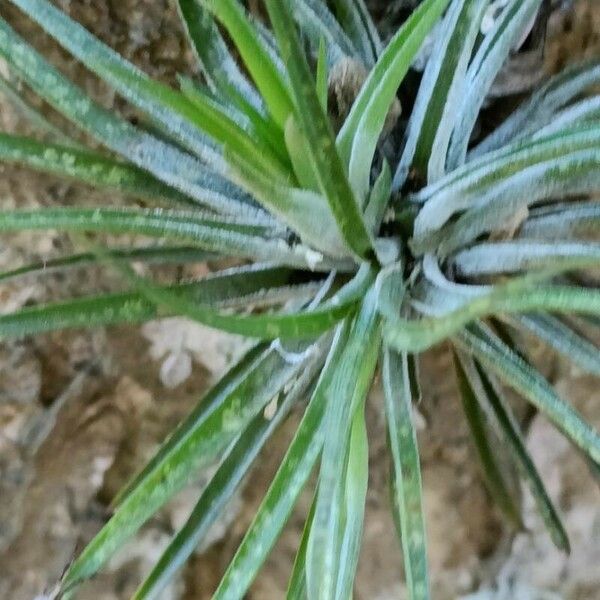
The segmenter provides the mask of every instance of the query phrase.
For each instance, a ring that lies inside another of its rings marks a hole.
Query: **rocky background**
[[[164,437],[241,350],[242,342],[177,318],[138,326],[88,332],[65,332],[0,344],[0,600],[31,600],[49,592],[73,557],[105,522],[109,500],[130,475],[148,459]],[[427,385],[415,413],[422,456],[434,598],[439,599],[501,600],[600,599],[600,492],[584,464],[543,418],[532,417],[527,443],[564,517],[574,548],[569,557],[554,550],[526,495],[523,499],[527,531],[514,536],[504,527],[483,486],[454,389],[453,375],[445,353],[428,354],[420,364]],[[168,0],[57,0],[57,4],[113,47],[160,80],[173,82],[177,72],[195,71],[174,7]],[[364,539],[356,590],[358,600],[390,600],[405,598],[400,552],[389,513],[387,485],[388,462],[381,399],[375,389],[369,407],[371,470]],[[165,600],[201,600],[209,597],[259,503],[298,419],[293,416],[265,451],[247,485],[175,583],[164,595]],[[512,61],[494,88],[499,99],[490,108],[489,119],[505,110],[504,92],[521,90],[567,63],[600,52],[600,3],[596,0],[554,3],[544,55],[526,51]],[[200,475],[184,493],[162,510],[79,596],[84,600],[127,599],[192,508],[207,474]],[[74,203],[123,202],[123,198],[102,198],[90,189],[13,168],[0,167],[0,208],[27,207]],[[0,287],[0,311],[9,312],[27,304],[79,295],[115,286],[109,274],[90,269],[65,275],[53,274]],[[310,497],[306,495],[248,598],[252,600],[282,599]],[[600,429],[600,389],[596,380],[580,374],[539,348],[540,363],[555,385],[596,427]],[[3,236],[0,242],[0,271],[68,252],[72,241],[55,233]],[[105,105],[128,113],[122,102],[81,67],[75,64],[3,2],[0,13]],[[411,7],[412,0],[371,2],[383,30],[389,32]],[[27,133],[26,122],[0,96],[0,128]],[[164,272],[165,276],[196,276],[211,269],[211,264]]]

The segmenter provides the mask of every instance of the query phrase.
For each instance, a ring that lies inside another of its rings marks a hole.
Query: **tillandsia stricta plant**
[[[295,403],[304,414],[277,472],[215,594],[218,599],[242,598],[257,576],[314,470],[318,473],[313,501],[289,581],[288,598],[349,599],[358,560],[368,475],[365,401],[378,372],[384,392],[391,466],[392,509],[400,535],[408,591],[412,600],[430,597],[418,451],[410,404],[418,394],[417,355],[444,341],[452,354],[465,412],[492,496],[515,527],[521,526],[519,506],[503,466],[508,459],[531,492],[556,546],[568,551],[567,534],[526,449],[520,425],[504,395],[506,385],[544,414],[584,456],[593,470],[600,466],[600,437],[544,379],[515,340],[519,330],[535,335],[586,371],[600,375],[599,349],[580,330],[599,328],[600,291],[580,272],[600,261],[600,204],[587,198],[600,190],[600,97],[584,93],[600,81],[600,61],[574,66],[548,81],[487,137],[474,134],[486,95],[509,54],[531,26],[543,0],[508,0],[489,24],[489,0],[424,0],[386,45],[382,42],[362,0],[265,0],[263,19],[250,14],[239,0],[179,0],[179,10],[203,74],[202,82],[181,76],[179,90],[155,82],[45,0],[9,0],[140,112],[136,125],[103,108],[54,68],[0,17],[0,53],[12,75],[1,83],[10,95],[15,78],[96,141],[100,149],[82,146],[53,127],[44,140],[0,134],[0,159],[146,200],[146,206],[57,207],[0,212],[0,231],[52,229],[74,233],[132,234],[161,240],[161,244],[89,250],[44,264],[63,269],[100,262],[120,270],[128,290],[28,308],[0,317],[0,335],[5,338],[66,328],[136,323],[175,313],[253,340],[254,345],[175,430],[152,459],[114,500],[112,517],[68,569],[60,586],[68,598],[204,465],[219,464],[188,519],[134,596],[137,600],[156,597],[197,546],[251,468],[254,459]],[[164,285],[134,273],[130,261],[200,261],[208,256],[240,259],[238,264],[194,281]],[[336,133],[328,111],[328,78],[342,61],[360,67],[365,76]],[[397,120],[397,93],[418,51],[436,26],[433,44],[412,111]],[[386,139],[407,123],[400,153],[385,151]],[[0,276],[4,281],[43,270],[34,264]],[[40,125],[48,123],[29,108]]]

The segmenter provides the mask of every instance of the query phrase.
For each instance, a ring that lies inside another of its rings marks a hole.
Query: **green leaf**
[[[192,247],[178,246],[153,246],[149,247],[112,249],[107,252],[112,259],[141,262],[151,264],[177,264],[195,262],[204,262],[215,258],[215,255]],[[29,264],[0,274],[0,282],[4,283],[16,279],[32,275],[36,276],[45,275],[72,268],[80,268],[97,264],[99,260],[95,253],[85,252]]]
[[[485,156],[456,170],[437,183],[427,187],[413,197],[414,201],[426,201],[415,222],[414,240],[421,241],[437,230],[456,213],[462,210],[473,208],[482,210],[485,205],[508,198],[505,203],[513,208],[518,202],[511,197],[520,190],[521,197],[532,197],[526,204],[520,197],[520,203],[528,205],[556,194],[561,195],[568,192],[567,183],[574,180],[573,190],[593,186],[598,179],[597,171],[594,167],[600,142],[600,129],[596,126],[583,126],[530,142],[521,142]]]
[[[365,65],[369,67],[373,66],[376,62],[383,49],[383,45],[376,27],[367,8],[362,0],[333,0],[337,11],[338,19],[358,50]]]
[[[82,231],[117,234],[134,234],[171,239],[192,243],[205,250],[231,256],[252,258],[256,260],[268,260],[318,271],[334,268],[346,271],[353,268],[352,263],[331,260],[319,253],[301,244],[288,245],[282,237],[275,237],[277,231],[259,222],[251,223],[195,212],[173,211],[161,209],[121,209],[109,207],[89,208],[49,208],[17,211],[0,211],[0,232],[55,229],[66,231]]]
[[[365,200],[369,185],[371,168],[378,140],[383,130],[388,113],[396,97],[397,91],[423,41],[447,5],[450,0],[425,0],[411,15],[387,46],[363,86],[338,136],[337,145],[344,164],[348,165],[352,186],[361,201]]]
[[[600,131],[597,123],[583,123],[537,138],[520,140],[477,158],[470,162],[451,171],[442,179],[427,186],[410,197],[413,202],[425,204],[433,198],[443,194],[451,202],[455,196],[494,185],[528,167],[587,149],[591,150],[598,146]]]
[[[375,298],[372,290],[366,295],[354,324],[346,347],[326,392],[327,409],[325,423],[325,438],[321,463],[317,503],[307,551],[307,579],[309,598],[332,599],[345,589],[355,573],[347,571],[342,563],[344,541],[345,483],[348,447],[351,435],[352,421],[357,409],[362,403],[371,385],[376,364],[381,335],[379,321],[375,308]],[[339,580],[344,574],[347,579]]]
[[[468,82],[463,99],[461,108],[456,120],[457,124],[452,139],[448,155],[448,169],[452,170],[464,163],[471,135],[481,108],[490,88],[512,49],[525,29],[535,16],[543,0],[510,0],[495,23],[491,31],[486,35],[470,65],[467,76]]]
[[[519,426],[506,399],[502,396],[498,385],[494,383],[480,365],[469,358],[466,370],[480,401],[490,416],[495,420],[496,428],[506,447],[511,454],[521,476],[529,487],[539,512],[557,548],[569,552],[569,542],[568,537],[557,511],[529,454]]]
[[[561,159],[529,168],[501,183],[481,195],[477,204],[448,227],[440,236],[443,240],[439,245],[439,253],[444,256],[475,240],[483,233],[498,231],[501,235],[505,226],[510,234],[511,226],[516,227],[530,205],[558,197],[565,199],[596,193],[600,188],[600,172],[597,168],[597,151],[591,150],[569,155]]]
[[[327,113],[328,107],[328,69],[325,39],[321,38],[319,46],[319,50],[317,63],[316,82],[317,95],[319,99],[322,108],[325,113]]]
[[[470,362],[468,357],[454,353],[453,357],[458,387],[463,407],[471,435],[478,454],[486,484],[494,500],[504,515],[515,528],[522,529],[523,525],[519,508],[504,477],[501,466],[496,459],[498,452],[493,450],[491,443],[496,445],[497,439],[490,440],[490,432],[483,409],[479,402],[475,387],[467,374],[466,363]]]
[[[343,529],[340,545],[339,571],[336,589],[336,597],[340,600],[351,597],[353,590],[362,539],[365,506],[368,484],[368,441],[365,417],[365,400],[356,409],[352,421],[344,486]]]
[[[401,160],[394,178],[394,189],[401,188],[412,166],[424,178],[430,183],[439,179],[445,172],[447,152],[458,108],[465,92],[467,68],[485,10],[489,0],[455,0],[451,5],[443,21],[441,30],[426,67],[408,126],[407,139]]]
[[[262,100],[254,88],[248,81],[241,71],[236,61],[229,51],[225,42],[208,11],[202,8],[198,0],[178,0],[178,7],[187,33],[206,80],[213,91],[219,91],[222,95],[233,97],[239,96],[256,109],[260,111],[262,107]]]
[[[336,149],[332,127],[328,117],[324,112],[316,92],[315,83],[310,70],[292,18],[284,4],[273,0],[267,0],[266,4],[278,41],[281,54],[289,74],[296,106],[296,116],[308,141],[313,163],[317,174],[321,189],[328,202],[342,236],[347,245],[358,257],[367,258],[372,250],[372,243],[347,177],[344,166]]]
[[[282,177],[281,167],[284,166],[287,170],[285,174],[289,175],[289,162],[281,130],[271,120],[242,97],[236,96],[235,90],[224,96],[214,93],[185,76],[179,75],[178,79],[181,91],[196,106],[203,111],[206,104],[218,106],[218,110],[226,114],[229,120],[234,122],[246,133],[248,137],[260,140],[262,144],[268,146],[273,157],[277,158],[279,166],[272,174],[278,178]]]
[[[545,314],[525,314],[510,318],[509,322],[526,329],[559,352],[580,369],[594,375],[600,375],[600,351],[594,344],[585,338],[563,321],[551,315]]]
[[[554,285],[540,285],[540,281],[530,277],[498,285],[483,293],[469,299],[456,308],[437,316],[418,319],[407,319],[400,316],[399,306],[389,299],[389,289],[393,284],[393,279],[388,272],[383,271],[378,278],[376,286],[378,290],[378,309],[385,319],[384,336],[389,345],[400,351],[420,352],[455,334],[467,324],[477,319],[498,314],[525,313],[535,311],[545,311],[563,313],[597,314],[600,310],[600,293],[595,290],[574,287]],[[543,273],[540,277],[548,275]]]
[[[301,187],[316,193],[320,192],[320,187],[311,157],[309,146],[307,140],[293,115],[291,115],[288,120],[285,130],[285,141],[289,156],[292,162],[295,175]],[[327,207],[325,198],[321,198],[321,209]],[[331,221],[331,212],[327,210],[329,218]],[[334,230],[337,232],[337,225]]]
[[[307,595],[306,576],[306,556],[310,531],[311,530],[316,502],[316,491],[309,513],[306,520],[299,546],[295,559],[292,572],[288,586],[286,596],[286,600],[305,600]]]
[[[231,447],[223,458],[218,469],[202,493],[189,518],[173,539],[148,576],[137,590],[132,600],[148,600],[158,598],[166,585],[183,565],[206,535],[210,528],[221,515],[236,491],[240,486],[261,450],[277,428],[289,413],[290,409],[306,390],[322,365],[322,352],[314,351],[304,363],[304,371],[292,388],[278,405],[276,414],[268,418],[263,414],[259,413]]]
[[[586,201],[584,202],[572,202],[565,204],[549,206],[531,211],[529,218],[522,226],[518,235],[518,239],[546,239],[569,240],[579,238],[596,238],[600,233],[600,203]]]
[[[527,138],[534,140],[546,137],[553,134],[572,129],[582,124],[586,124],[590,125],[600,120],[600,97],[596,96],[579,101],[569,106],[563,110],[555,113],[548,117],[547,122],[540,122],[538,127],[528,127],[515,136],[515,141],[519,141]]]
[[[321,450],[324,437],[323,421],[326,403],[325,392],[331,381],[348,338],[348,322],[343,322],[338,328],[327,361],[303,418],[267,493],[255,515],[213,598],[215,600],[230,600],[243,598],[274,545],[289,517],[297,500],[313,469]]]
[[[204,415],[185,433],[147,476],[125,497],[113,516],[70,567],[63,580],[63,589],[67,590],[95,574],[112,554],[151,516],[176,493],[183,488],[192,475],[219,455],[249,424],[256,415],[299,373],[302,363],[290,364],[275,350],[271,349],[255,362],[247,376],[231,389],[224,390],[225,397],[211,411]]]
[[[406,581],[410,600],[429,600],[430,594],[425,527],[423,509],[421,472],[416,434],[412,421],[412,413],[408,358],[406,354],[397,354],[386,347],[383,352],[382,373],[389,446],[393,462],[392,481],[394,514],[400,525]]]
[[[275,176],[287,173],[285,167],[267,146],[249,135],[215,103],[206,98],[198,98],[192,103],[182,94],[161,83],[154,81],[137,68],[96,38],[76,22],[45,0],[11,0],[74,56],[105,81],[127,100],[143,111],[166,133],[205,161],[219,169],[219,158],[211,148],[212,143],[207,143],[204,133],[220,144],[226,145],[230,150],[240,154]]]
[[[204,137],[191,123],[189,111],[191,107],[185,98],[164,85],[153,81],[136,67],[97,39],[74,20],[45,0],[10,0],[50,35],[69,52],[113,87],[128,100],[144,110],[151,118],[171,135],[203,159],[214,160],[214,156]]]
[[[149,199],[165,200],[171,203],[190,205],[196,204],[181,193],[157,180],[141,169],[115,160],[93,151],[45,142],[40,142],[35,139],[0,133],[0,161],[17,164],[63,177],[71,178],[96,188],[105,188],[140,198]]]
[[[18,337],[69,328],[87,328],[127,323],[139,323],[177,312],[161,311],[157,305],[140,292],[124,292],[88,297],[46,305],[26,307],[16,312],[0,315],[0,338]],[[233,299],[244,298],[246,305],[250,303],[249,295],[260,292],[266,287],[273,287],[275,291],[280,286],[285,286],[291,276],[291,270],[260,265],[250,267],[234,268],[208,276],[197,282],[162,287],[158,289],[192,305],[226,305]]]
[[[592,267],[600,263],[600,243],[570,242],[559,242],[518,240],[520,241],[492,242],[479,244],[456,254],[450,262],[458,276],[472,277],[508,273],[515,273],[521,271],[530,272],[535,269],[540,269],[563,266],[567,269],[570,264],[573,269],[587,266]]]
[[[244,381],[269,349],[269,343],[259,343],[249,348],[241,357],[217,382],[205,395],[192,410],[167,437],[154,455],[139,472],[135,474],[117,494],[113,499],[111,505],[113,509],[118,507],[148,476],[152,474],[161,463],[177,446],[180,442],[190,435],[194,428],[210,414],[227,402],[228,394]]]
[[[211,171],[197,159],[174,146],[137,128],[91,100],[83,91],[68,80],[10,28],[6,21],[0,18],[0,55],[23,80],[39,95],[64,116],[108,148],[121,155],[137,166],[153,174],[156,178],[173,187],[203,205],[214,210],[236,215],[256,215],[257,209],[247,204],[238,189],[219,175]]]
[[[498,378],[521,395],[547,416],[552,423],[586,455],[596,462],[600,461],[600,435],[567,403],[558,397],[548,382],[539,373],[504,344],[480,325],[474,323],[457,336],[462,348],[472,354],[485,370],[496,374]]]
[[[385,217],[391,196],[392,186],[391,172],[388,162],[384,161],[381,172],[378,177],[371,191],[369,199],[365,211],[364,219],[368,227],[373,234],[377,234]]]
[[[320,194],[309,189],[296,188],[277,181],[254,168],[240,157],[228,156],[231,167],[230,178],[251,193],[262,205],[296,231],[305,243],[330,256],[341,258],[348,257],[349,251],[340,235],[336,221],[325,200]],[[304,158],[293,160],[295,168],[306,184],[310,184],[314,177],[313,163],[310,159],[310,154],[304,154]],[[294,157],[303,150],[309,150],[302,132],[298,130],[299,139],[293,134],[294,122],[291,116],[286,131],[288,142],[295,151]]]
[[[552,122],[556,110],[566,105],[584,91],[600,81],[600,61],[594,59],[580,64],[571,65],[550,79],[541,87],[492,133],[472,150],[469,156],[470,160],[497,149],[525,132],[539,130],[541,124]]]
[[[189,318],[210,327],[231,333],[258,339],[305,339],[313,337],[330,329],[337,323],[355,311],[359,302],[373,281],[373,272],[364,266],[353,279],[343,287],[340,291],[317,308],[310,307],[306,310],[300,312],[251,315],[228,314],[217,311],[210,307],[193,302],[164,288],[160,288],[139,277],[131,270],[126,273],[131,281],[139,288],[142,293],[159,306],[163,305],[171,311]]]
[[[253,25],[248,18],[244,10],[237,0],[199,0],[199,2],[217,18],[225,28],[234,42],[239,53],[268,107],[270,113],[281,129],[285,127],[288,117],[293,111],[293,105],[287,85],[270,56],[264,42]]]
[[[286,0],[288,8],[292,13],[297,24],[303,33],[311,42],[316,50],[323,40],[326,46],[330,67],[346,57],[353,57],[357,55],[357,50],[336,18],[330,11],[325,2],[321,0]]]
[[[48,137],[71,147],[77,147],[79,144],[70,138],[59,128],[50,121],[36,108],[31,105],[24,97],[24,93],[3,76],[0,75],[0,93],[37,129]]]

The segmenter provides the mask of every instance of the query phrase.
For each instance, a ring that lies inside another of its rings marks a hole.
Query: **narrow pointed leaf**
[[[529,487],[539,512],[557,548],[569,553],[570,547],[568,537],[557,510],[553,504],[527,449],[519,426],[506,399],[501,394],[498,386],[494,384],[483,368],[471,359],[464,363],[469,367],[466,371],[480,402],[485,406],[495,420],[498,432],[512,456],[521,476]]]
[[[175,313],[161,309],[141,292],[124,292],[88,297],[46,305],[26,307],[16,312],[0,315],[0,338],[18,337],[69,328],[87,328],[127,323],[139,323]],[[157,288],[191,304],[218,305],[227,301],[257,293],[267,286],[285,286],[291,275],[288,269],[259,266],[235,268],[211,275],[197,282]]]
[[[335,599],[339,575],[342,570],[340,551],[343,538],[344,485],[347,453],[353,417],[357,408],[363,401],[371,385],[380,343],[380,328],[375,306],[375,300],[372,290],[365,298],[355,322],[346,348],[326,393],[327,409],[325,425],[325,438],[321,463],[317,503],[309,543],[307,559],[307,584],[310,598]]]
[[[269,111],[282,130],[285,126],[287,119],[293,111],[293,106],[287,84],[282,78],[259,34],[248,18],[242,6],[235,0],[199,0],[204,7],[213,13],[226,29],[233,40],[245,64],[268,107]]]
[[[346,57],[358,57],[358,51],[340,23],[330,11],[325,2],[321,0],[286,0],[289,9],[292,13],[295,20],[304,35],[310,40],[313,47],[317,48],[323,39],[326,45],[329,63],[332,66]]]
[[[415,222],[415,239],[420,240],[441,227],[454,213],[470,208],[480,208],[497,198],[515,194],[511,186],[520,188],[522,193],[531,194],[532,200],[520,203],[527,205],[555,194],[567,193],[567,183],[574,180],[573,189],[583,188],[590,181],[589,186],[594,186],[599,177],[594,166],[597,162],[600,143],[600,129],[596,126],[584,126],[531,142],[524,142],[485,156],[477,161],[451,173],[445,178],[418,193],[414,198],[427,201]],[[507,203],[515,207],[516,200]]]
[[[550,206],[543,209],[532,211],[530,216],[521,228],[518,235],[519,239],[548,239],[569,240],[595,238],[600,238],[600,202],[573,202],[566,205]]]
[[[216,520],[221,516],[235,492],[240,486],[256,458],[274,432],[288,414],[290,409],[306,390],[321,364],[320,352],[316,351],[305,363],[305,371],[279,404],[276,414],[270,419],[259,413],[227,452],[218,469],[202,493],[189,518],[171,542],[148,576],[134,594],[132,600],[142,600],[159,599],[164,588],[195,550]]]
[[[132,270],[125,271],[128,278],[148,299],[160,306],[164,306],[170,311],[184,316],[210,327],[227,332],[252,338],[274,340],[278,338],[287,339],[305,339],[313,337],[330,329],[337,323],[356,310],[358,304],[373,280],[372,270],[363,267],[353,279],[331,298],[318,307],[296,312],[285,312],[268,314],[250,315],[229,314],[216,310],[209,306],[199,304],[177,295],[167,289],[158,287],[137,276]]]
[[[344,600],[352,596],[362,539],[366,497],[368,484],[368,442],[365,418],[365,405],[364,400],[356,409],[352,422],[348,450],[347,465],[344,486],[343,528],[340,547],[340,565],[335,594],[335,599]]]
[[[383,45],[376,27],[367,8],[362,0],[333,0],[337,11],[338,19],[359,51],[363,61],[369,67],[375,64],[383,49]]]
[[[499,127],[476,147],[470,154],[470,159],[476,158],[486,153],[497,149],[516,137],[525,129],[532,125],[539,130],[539,122],[548,123],[556,110],[566,105],[584,91],[600,81],[600,63],[597,59],[568,67],[553,77],[540,88]]]
[[[411,397],[407,354],[397,354],[388,348],[383,351],[382,372],[385,406],[388,428],[388,440],[393,461],[393,510],[400,527],[406,580],[410,600],[429,600],[430,594],[425,527],[423,509],[421,473],[416,434],[412,421]]]
[[[260,110],[262,106],[262,100],[257,92],[244,76],[230,52],[214,21],[206,9],[202,8],[198,0],[178,0],[178,7],[197,58],[207,81],[213,91],[219,91],[223,94],[228,95],[235,91],[256,109]]]
[[[468,75],[468,84],[449,151],[448,162],[449,169],[453,169],[465,162],[469,141],[479,113],[489,90],[511,50],[527,26],[535,16],[543,0],[510,0],[490,32],[486,35],[470,65]]]
[[[399,307],[390,302],[388,295],[391,278],[384,272],[378,279],[378,309],[385,318],[384,336],[389,345],[400,351],[416,352],[425,350],[455,334],[467,324],[477,319],[498,314],[525,313],[535,311],[545,311],[563,313],[597,314],[600,310],[600,294],[596,290],[558,285],[542,285],[534,279],[526,278],[495,286],[485,293],[477,295],[454,309],[439,316],[416,319],[408,319],[399,315]]]
[[[425,0],[411,15],[387,46],[364,84],[338,137],[338,147],[343,160],[347,164],[353,188],[361,201],[365,199],[369,186],[371,168],[378,141],[383,130],[388,113],[395,99],[399,87],[422,43],[448,4],[449,0]]]
[[[458,386],[467,422],[478,454],[486,484],[494,500],[504,515],[514,527],[521,529],[523,525],[519,508],[504,477],[501,467],[496,458],[497,454],[492,448],[492,444],[497,443],[495,439],[491,440],[484,412],[478,401],[477,395],[465,371],[464,363],[465,357],[460,358],[454,353],[454,363]]]
[[[596,462],[600,461],[600,436],[569,404],[559,397],[543,376],[480,325],[474,324],[457,336],[461,347],[470,352],[485,369],[496,374],[498,378],[521,395],[535,406],[569,439],[586,455]]]
[[[229,149],[246,156],[248,160],[255,160],[261,167],[275,175],[285,173],[285,168],[266,146],[250,136],[238,125],[215,103],[206,99],[192,103],[182,94],[161,83],[155,81],[96,38],[76,22],[45,0],[11,0],[74,56],[105,81],[127,100],[143,111],[166,133],[208,163],[217,166],[219,159],[206,135],[215,142],[226,145]]]
[[[116,161],[102,154],[90,150],[78,149],[68,146],[44,142],[39,142],[35,139],[0,133],[0,162],[14,163],[58,176],[71,178],[96,188],[104,188],[141,198],[163,200],[173,203],[187,205],[196,204],[183,194],[155,179],[143,170],[125,163]]]
[[[82,90],[67,79],[19,36],[0,17],[0,54],[20,77],[41,97],[67,118],[107,147],[139,167],[152,173],[155,177],[209,208],[231,214],[255,214],[257,209],[244,202],[240,191],[220,176],[210,171],[198,159],[170,144],[165,142],[150,134],[139,129],[93,102]]]
[[[36,108],[31,105],[25,98],[23,93],[5,77],[0,75],[0,93],[37,129],[51,139],[71,147],[75,147],[80,144],[71,139],[58,127],[50,121]]]
[[[231,165],[231,179],[250,192],[262,205],[296,231],[305,243],[331,256],[338,257],[348,257],[349,251],[340,235],[336,221],[326,202],[325,198],[318,193],[307,189],[292,187],[283,182],[279,182],[255,169],[243,159],[232,156],[228,158]],[[308,160],[295,160],[295,167],[307,184],[315,179],[313,165],[309,155],[304,155]],[[287,129],[289,143],[296,141],[299,145],[296,151],[309,150],[304,138],[299,130],[300,139],[292,140],[293,132]],[[293,127],[293,121],[288,121],[289,127]]]
[[[316,493],[305,523],[299,547],[295,559],[286,594],[286,600],[305,600],[307,592],[306,577],[306,558],[309,536],[314,516],[314,511],[316,503]]]
[[[439,179],[445,172],[447,151],[456,116],[456,110],[465,92],[467,68],[488,0],[455,0],[451,5],[444,19],[439,37],[433,49],[426,67],[409,124],[407,139],[401,160],[394,178],[394,188],[398,189],[402,186],[411,166],[415,168],[419,174],[429,182]]]
[[[518,240],[520,241],[492,242],[480,244],[458,253],[452,258],[451,263],[457,274],[469,277],[507,273],[513,273],[521,271],[529,272],[533,270],[572,264],[572,268],[584,266],[592,267],[600,262],[600,243],[568,242],[558,242]]]
[[[291,364],[286,362],[276,350],[270,350],[256,363],[250,374],[231,390],[226,390],[226,399],[207,414],[167,453],[153,471],[123,500],[110,520],[89,544],[68,570],[63,581],[63,589],[67,590],[93,575],[120,546],[153,514],[178,491],[183,488],[193,473],[213,460],[244,430],[260,410],[298,374],[301,364]]]
[[[366,258],[372,250],[371,240],[348,180],[344,166],[336,149],[332,127],[328,117],[323,110],[316,92],[315,82],[311,73],[292,18],[286,6],[279,1],[267,0],[267,7],[290,78],[297,110],[296,116],[307,138],[321,189],[328,202],[344,241],[358,257]]]
[[[315,466],[322,447],[324,436],[323,423],[325,408],[325,391],[331,381],[348,337],[348,324],[344,323],[339,326],[324,369],[297,431],[273,480],[254,518],[226,572],[214,596],[214,600],[229,600],[235,598],[243,598],[274,545],[288,519],[299,496]]]
[[[588,373],[598,376],[600,375],[600,349],[560,319],[548,314],[526,314],[512,317],[510,321],[526,329],[559,352],[580,369]]]
[[[215,255],[193,247],[177,246],[153,246],[149,247],[113,249],[107,252],[112,259],[141,262],[148,264],[178,264],[194,262],[204,262],[215,258]],[[46,275],[69,269],[85,267],[98,264],[99,260],[95,254],[90,252],[80,253],[30,264],[8,271],[0,273],[0,282],[2,283],[28,276],[39,276]]]
[[[283,238],[274,237],[275,231],[259,222],[254,224],[208,215],[198,212],[171,211],[160,209],[122,209],[107,207],[84,209],[68,207],[64,208],[0,212],[0,232],[55,229],[66,231],[82,231],[117,234],[137,234],[152,237],[159,237],[192,243],[199,248],[224,255],[274,261],[286,264],[307,267],[311,270],[329,270],[333,264],[344,271],[353,265],[346,262],[333,263],[321,254],[301,244],[293,246],[287,244]]]

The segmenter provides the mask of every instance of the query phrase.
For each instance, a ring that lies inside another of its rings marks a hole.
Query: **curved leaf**
[[[486,35],[470,65],[468,73],[468,82],[460,111],[448,154],[448,168],[453,169],[465,162],[469,141],[479,113],[489,90],[511,50],[527,26],[535,16],[543,0],[510,0],[490,32]]]
[[[495,423],[497,431],[516,464],[520,474],[529,487],[540,514],[557,548],[569,552],[569,542],[568,537],[557,511],[549,496],[527,449],[518,424],[507,401],[503,398],[498,390],[498,386],[493,384],[489,376],[482,367],[470,358],[464,357],[463,364],[465,368],[465,373],[482,407]]]
[[[552,119],[556,110],[566,105],[584,91],[600,81],[600,61],[595,59],[590,61],[568,67],[553,77],[538,90],[499,127],[483,141],[475,147],[469,156],[470,160],[497,149],[531,127],[534,131],[540,129],[540,122],[545,124]]]
[[[490,444],[488,427],[484,413],[479,403],[475,387],[467,373],[468,358],[464,356],[459,357],[455,352],[454,357],[454,363],[458,386],[466,418],[481,464],[487,486],[494,500],[505,516],[513,526],[522,529],[523,525],[519,508],[504,477],[501,466],[496,459],[496,454]],[[494,439],[491,443],[498,441]]]
[[[582,336],[561,320],[551,315],[530,315],[526,314],[514,317],[510,320],[517,325],[526,329],[559,352],[579,368],[588,373],[598,376],[600,375],[600,350],[591,342]]]
[[[338,136],[338,147],[343,161],[347,164],[352,187],[361,201],[365,200],[368,189],[372,164],[378,140],[383,130],[388,113],[396,97],[397,91],[423,41],[448,4],[449,0],[425,0],[411,15],[385,49],[363,86]]]

